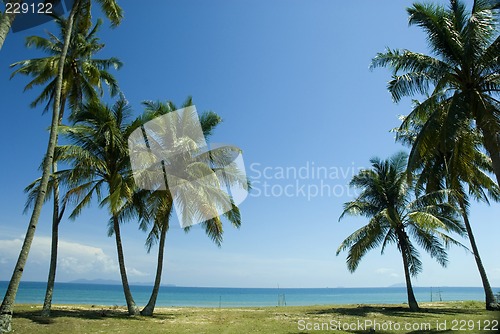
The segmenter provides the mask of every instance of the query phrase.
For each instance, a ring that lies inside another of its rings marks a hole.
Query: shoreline
[[[282,305],[246,306],[188,306],[179,306],[175,305],[167,306],[156,306],[154,311],[171,310],[246,310],[244,309],[253,310],[279,309],[324,308],[329,308],[333,309],[340,308],[360,308],[364,307],[383,308],[408,308],[408,304],[405,302],[401,303],[354,303],[332,304],[295,305]],[[125,304],[120,305],[100,304],[57,303],[52,303],[52,309],[70,309],[70,308],[86,310],[95,310],[102,308],[113,310],[128,310]],[[448,306],[452,306],[460,308],[460,304],[467,308],[471,305],[483,305],[484,301],[470,300],[458,300],[454,301],[449,301],[417,302],[421,308],[439,308]],[[44,303],[14,303],[15,307],[35,309],[42,309]],[[140,309],[146,305],[136,305]]]
[[[342,308],[361,308],[365,307],[380,308],[407,308],[409,304],[405,303],[390,304],[388,303],[345,303],[343,304],[327,304],[305,305],[263,306],[236,306],[232,307],[192,306],[156,306],[154,310],[187,310],[191,309],[196,310],[206,310],[217,309],[226,310],[253,309],[257,310],[266,309],[288,309],[319,308],[329,308],[333,309]],[[458,300],[456,301],[444,301],[422,302],[418,303],[421,308],[440,308],[448,306],[452,306],[458,308],[462,306],[465,308],[469,307],[473,308],[479,305],[483,305],[485,302],[474,300]],[[120,305],[96,304],[58,303],[52,303],[52,309],[67,309],[71,308],[78,309],[92,310],[100,308],[108,308],[114,310],[127,310],[126,304]],[[15,303],[15,307],[37,309],[41,309],[44,303]],[[137,305],[138,309],[146,305]]]

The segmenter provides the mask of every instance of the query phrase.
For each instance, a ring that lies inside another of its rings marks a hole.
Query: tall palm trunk
[[[53,211],[52,224],[51,247],[51,256],[45,297],[41,315],[43,317],[49,317],[51,309],[56,274],[58,253],[58,237],[59,225],[62,219],[66,205],[64,204],[62,210],[60,207],[60,194],[59,181],[56,177],[57,169],[57,162],[55,159],[52,164],[52,177],[54,178],[53,197]],[[58,125],[59,127],[62,123],[65,107],[66,97],[63,97],[62,100]],[[56,133],[56,146],[58,141],[58,137]]]
[[[42,311],[41,315],[44,317],[49,317],[50,315],[53,293],[55,282],[56,272],[58,253],[58,229],[62,216],[60,213],[59,200],[59,183],[57,179],[54,180],[53,199],[53,207],[52,228],[51,251],[51,255],[50,264],[45,297]],[[57,172],[57,164],[54,160],[52,169],[53,175]]]
[[[483,143],[486,150],[492,162],[492,168],[497,180],[497,185],[500,185],[500,145],[499,141],[500,141],[499,135],[486,130],[483,127],[482,131],[484,135]]]
[[[16,15],[15,13],[2,13],[4,14],[0,14],[0,50],[1,50],[7,35],[11,27]],[[23,1],[21,0],[13,0],[9,1],[6,1],[6,5],[8,3],[15,4],[20,3]]]
[[[408,304],[411,311],[418,311],[419,307],[416,299],[414,293],[411,280],[411,275],[410,275],[408,258],[409,254],[408,247],[406,240],[406,235],[404,231],[398,233],[399,245],[403,260],[405,275],[406,284],[408,300]]]
[[[165,243],[167,231],[165,224],[161,229],[159,244],[158,255],[157,268],[155,280],[153,288],[152,293],[148,302],[141,312],[141,315],[146,316],[152,316],[153,314],[160,286],[162,273],[163,261]]]
[[[482,261],[480,257],[478,248],[475,240],[466,209],[464,202],[461,200],[459,200],[460,210],[461,208],[462,215],[468,236],[474,256],[482,282],[485,294],[486,310],[499,310],[499,305],[497,304],[484,267]]]
[[[56,85],[56,92],[54,101],[52,119],[48,145],[43,164],[43,170],[40,185],[40,190],[37,195],[33,211],[26,234],[20,253],[0,309],[0,332],[10,332],[13,310],[13,306],[19,285],[34,237],[44,200],[51,171],[56,144],[61,102],[64,67],[65,61],[69,46],[72,32],[74,19],[79,7],[80,0],[75,0],[74,4],[68,19],[68,28],[64,39],[64,43],[59,62],[58,75]]]
[[[133,299],[129,285],[126,270],[123,251],[121,239],[120,227],[118,217],[115,215],[113,218],[113,223],[114,231],[116,242],[119,266],[122,283],[123,288],[128,310],[129,315],[136,315],[139,313],[134,300]]]
[[[417,311],[419,310],[419,306],[416,300],[413,289],[409,270],[409,266],[407,257],[408,256],[402,253],[402,254],[404,266],[405,276],[407,292],[408,300],[408,304],[411,311]]]
[[[141,312],[141,315],[146,316],[152,316],[154,311],[155,306],[160,287],[162,271],[164,250],[166,235],[168,228],[168,222],[172,206],[170,202],[169,210],[165,216],[165,220],[161,226],[160,239],[159,243],[158,256],[157,268],[153,290],[147,305],[143,309]],[[149,141],[145,130],[144,125],[141,125],[142,134],[146,144],[147,149],[151,152]],[[168,183],[165,162],[162,160],[161,162],[164,181],[167,186]],[[167,189],[166,196],[171,198],[171,194]]]

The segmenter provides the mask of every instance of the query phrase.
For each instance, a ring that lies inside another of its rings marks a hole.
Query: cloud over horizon
[[[83,278],[93,278],[97,277],[105,279],[119,279],[119,269],[117,261],[114,256],[106,253],[102,248],[82,243],[67,241],[61,238],[59,241],[58,256],[57,281],[64,281]],[[31,248],[29,257],[25,272],[22,277],[26,280],[39,280],[40,272],[48,272],[50,257],[50,252],[51,238],[44,236],[37,236],[33,241]],[[0,267],[1,271],[0,276],[0,280],[9,280],[23,241],[22,237],[13,239],[0,239]],[[133,279],[148,277],[151,275],[133,267],[127,267],[128,276]]]

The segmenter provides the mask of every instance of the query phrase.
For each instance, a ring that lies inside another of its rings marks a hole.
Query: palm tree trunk
[[[498,310],[499,306],[495,299],[494,295],[487,276],[486,272],[479,254],[479,251],[473,233],[465,206],[463,201],[459,200],[459,204],[462,212],[462,215],[468,236],[474,256],[482,282],[485,294],[486,310]]]
[[[54,179],[53,200],[52,234],[51,247],[51,256],[48,279],[47,284],[45,297],[42,312],[42,317],[50,317],[51,306],[56,274],[57,261],[58,253],[58,229],[60,221],[59,206],[59,183],[57,179]],[[57,164],[54,160],[52,169],[53,175],[57,172]]]
[[[63,205],[63,209],[60,208],[60,194],[59,181],[55,175],[57,172],[57,162],[55,159],[52,164],[52,177],[54,178],[53,197],[53,207],[52,228],[51,251],[51,257],[45,297],[41,315],[43,317],[50,317],[50,314],[56,275],[58,252],[58,228],[64,212],[65,205]],[[65,107],[66,97],[62,97],[61,108],[58,125],[59,127],[62,123]],[[58,135],[57,135],[56,142],[58,142]]]
[[[0,50],[1,50],[7,35],[15,18],[16,14],[14,13],[5,13],[1,14],[0,12]],[[21,0],[14,0],[10,1],[6,1],[6,5],[8,3],[14,4],[23,2]]]
[[[49,179],[51,174],[51,170],[56,143],[61,101],[64,66],[65,61],[68,50],[73,27],[73,22],[81,0],[75,0],[74,4],[68,19],[68,29],[65,36],[64,43],[59,62],[58,74],[56,86],[56,91],[53,108],[53,112],[48,145],[43,164],[43,170],[40,185],[40,190],[37,196],[32,214],[21,250],[0,309],[0,332],[11,332],[11,325],[13,310],[13,306],[19,285],[29,253],[43,205]]]
[[[123,251],[118,217],[115,215],[113,218],[114,233],[115,235],[117,250],[119,267],[122,283],[123,288],[128,310],[129,315],[136,315],[139,313],[134,300],[133,299],[129,285],[126,270]]]
[[[408,256],[409,256],[408,248],[406,240],[406,236],[405,232],[399,232],[398,235],[400,250],[402,255],[404,267],[406,284],[408,300],[408,304],[411,311],[418,311],[419,307],[416,299],[414,295],[409,268]]]
[[[152,316],[153,314],[160,286],[162,273],[163,261],[165,243],[166,237],[167,229],[164,225],[161,230],[159,245],[158,254],[158,259],[156,275],[153,289],[149,300],[147,304],[141,312],[141,315],[146,316]]]
[[[496,177],[497,181],[497,185],[500,185],[500,134],[494,132],[489,129],[488,125],[488,121],[484,120],[478,120],[477,124],[479,128],[483,134],[483,144],[492,162],[493,171]]]
[[[405,254],[402,255],[403,259],[404,267],[406,284],[408,300],[408,304],[411,311],[418,311],[419,307],[415,297],[412,285],[411,278],[409,271],[408,262],[407,258]]]

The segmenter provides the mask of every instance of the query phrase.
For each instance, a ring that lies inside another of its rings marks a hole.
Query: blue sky
[[[385,87],[390,75],[385,69],[368,70],[371,58],[387,46],[426,52],[425,35],[416,27],[408,28],[405,8],[413,1],[362,1],[352,2],[280,0],[268,1],[147,1],[140,2],[120,1],[125,13],[123,24],[111,30],[107,21],[98,34],[106,45],[99,57],[117,56],[125,65],[116,75],[122,90],[137,114],[141,112],[141,100],[171,100],[179,104],[191,94],[198,110],[214,110],[224,119],[210,141],[234,144],[242,148],[247,172],[255,188],[241,206],[243,223],[239,231],[227,225],[220,250],[196,227],[186,234],[174,224],[167,238],[163,283],[191,286],[263,287],[358,287],[386,286],[404,282],[401,257],[394,247],[381,256],[379,250],[369,253],[354,274],[349,273],[345,264],[345,252],[335,257],[335,251],[343,239],[366,222],[363,218],[348,218],[338,223],[343,204],[353,196],[347,185],[354,172],[368,165],[372,156],[386,157],[402,148],[389,130],[399,125],[397,116],[409,112],[409,99],[394,105]],[[9,280],[30,215],[22,215],[25,197],[22,189],[39,175],[38,167],[45,149],[49,116],[28,107],[39,89],[22,93],[28,78],[20,76],[10,80],[9,63],[40,56],[38,51],[24,48],[25,36],[42,34],[54,26],[47,24],[8,36],[0,55],[1,102],[3,113],[3,128],[0,133],[3,155],[0,167],[0,280]],[[58,281],[66,281],[81,278],[119,279],[114,239],[106,236],[107,212],[94,204],[75,221],[62,221],[60,234],[61,240]],[[448,269],[443,269],[423,252],[424,271],[413,281],[417,286],[480,286],[481,282],[472,255],[461,249],[450,249]],[[500,265],[493,250],[498,243],[500,206],[472,205],[471,219],[491,284],[500,287]],[[153,282],[156,262],[156,247],[148,255],[144,247],[145,233],[138,231],[135,221],[122,226],[127,268],[132,282]],[[51,208],[45,206],[23,279],[45,281],[48,270]],[[310,174],[296,180],[292,173],[308,170]],[[328,170],[328,175],[313,177],[312,170]],[[279,174],[288,169],[290,176]]]

